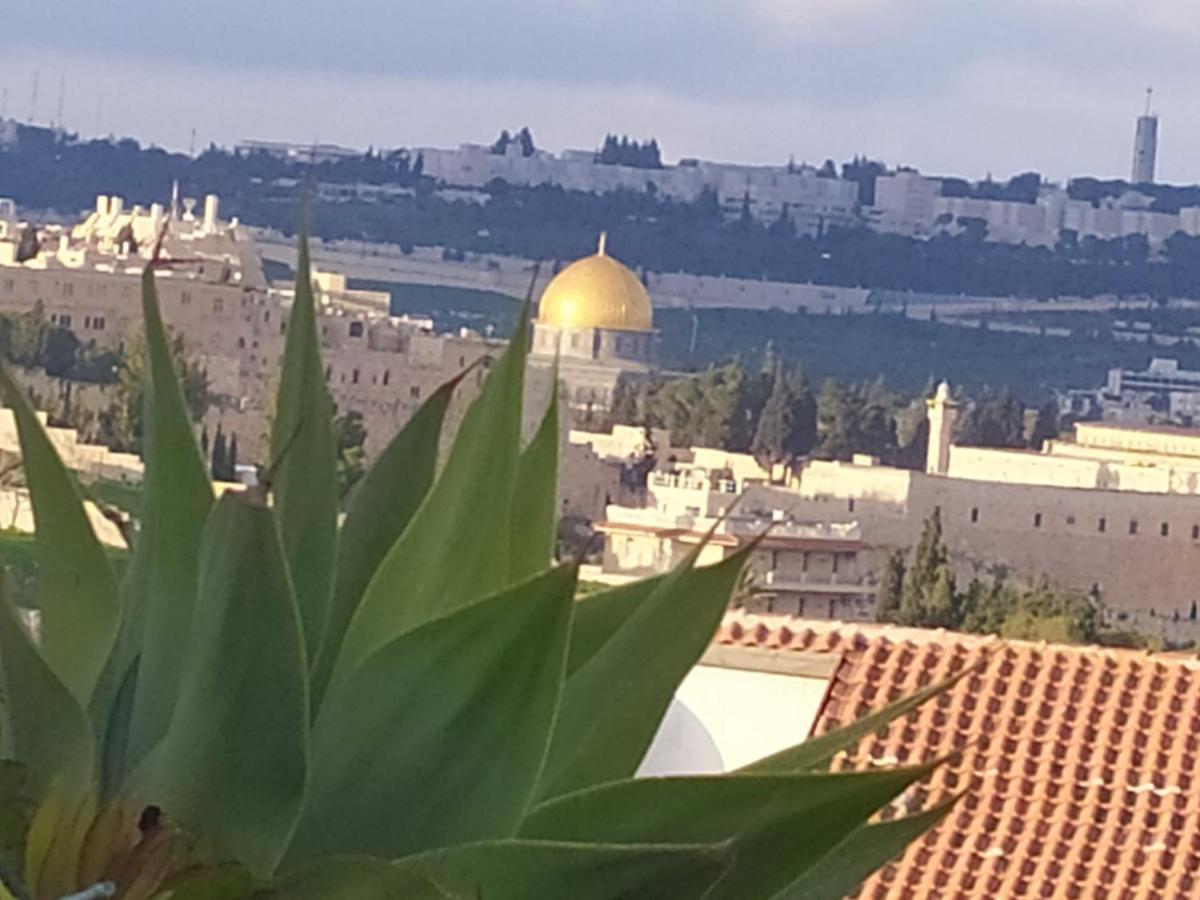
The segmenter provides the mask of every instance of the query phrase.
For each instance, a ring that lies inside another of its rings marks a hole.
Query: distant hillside
[[[473,200],[445,192],[421,174],[420,159],[399,150],[307,166],[258,153],[243,157],[213,146],[195,158],[141,146],[133,140],[84,142],[58,137],[50,130],[21,126],[17,145],[0,151],[0,196],[11,196],[24,207],[70,214],[91,206],[97,193],[121,194],[132,204],[166,200],[176,179],[186,194],[220,193],[225,214],[290,233],[295,228],[303,185],[375,184],[399,187],[368,200],[313,201],[310,212],[313,232],[324,237],[446,247],[456,250],[566,260],[592,252],[598,231],[608,230],[611,251],[636,268],[929,293],[1035,297],[1112,295],[1161,298],[1200,298],[1200,239],[1177,235],[1168,239],[1162,259],[1151,259],[1145,238],[1063,240],[1057,249],[990,243],[974,230],[922,241],[860,229],[828,231],[818,237],[798,236],[787,214],[766,226],[746,216],[728,221],[711,193],[692,203],[672,202],[650,192],[623,191],[597,196],[550,187],[518,188],[496,181]]]
[[[919,391],[931,379],[947,378],[971,392],[986,386],[1008,386],[1030,405],[1041,402],[1054,391],[1070,387],[1091,388],[1102,383],[1110,366],[1144,368],[1154,353],[1143,346],[1099,338],[1059,338],[964,328],[887,314],[850,316],[814,315],[731,309],[702,309],[693,314],[681,309],[657,309],[654,316],[660,339],[660,361],[665,369],[688,371],[739,359],[757,368],[769,344],[786,362],[802,364],[815,380],[831,377],[857,382],[883,376],[891,388],[910,394]],[[352,280],[352,287],[391,291],[393,313],[430,316],[441,330],[466,326],[482,332],[491,326],[499,337],[509,337],[519,303],[514,298],[490,292],[436,286]],[[1160,348],[1156,354],[1177,357],[1186,367],[1200,368],[1200,350],[1171,348],[1169,352]]]

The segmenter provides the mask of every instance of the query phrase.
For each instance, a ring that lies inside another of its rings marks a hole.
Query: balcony
[[[852,596],[873,595],[877,586],[873,579],[857,575],[835,574],[823,577],[814,577],[807,573],[783,573],[776,571],[765,572],[764,584],[765,589],[784,593],[845,595]]]

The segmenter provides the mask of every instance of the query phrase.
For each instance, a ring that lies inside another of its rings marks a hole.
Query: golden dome
[[[539,307],[539,322],[563,328],[595,328],[628,331],[647,332],[652,330],[652,305],[646,289],[632,271],[615,259],[605,254],[604,239],[602,234],[598,253],[571,263],[552,279],[541,296]]]

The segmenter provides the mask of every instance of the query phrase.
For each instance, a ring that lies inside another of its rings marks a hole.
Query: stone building
[[[951,443],[956,410],[946,388],[930,404],[930,442],[926,472],[890,468],[863,457],[851,462],[810,461],[799,470],[789,489],[771,489],[771,501],[792,515],[815,517],[823,510],[826,521],[858,522],[869,545],[882,550],[913,545],[926,517],[940,509],[946,543],[965,576],[979,566],[1002,565],[1021,577],[1049,576],[1054,582],[1082,593],[1097,593],[1111,615],[1150,631],[1176,632],[1192,630],[1200,591],[1200,431],[1177,428],[1135,428],[1102,423],[1079,423],[1073,440],[1048,441],[1042,452],[963,447]]]
[[[0,231],[0,313],[24,313],[38,308],[50,324],[68,328],[86,345],[120,349],[141,326],[140,277],[155,241],[163,234],[162,258],[173,263],[155,276],[162,312],[169,327],[183,337],[190,353],[208,373],[213,404],[205,418],[207,427],[237,435],[243,459],[260,458],[293,299],[293,287],[268,284],[253,239],[238,223],[219,220],[217,197],[209,196],[199,216],[191,199],[173,201],[169,207],[127,208],[119,197],[102,197],[78,226],[41,228],[39,253],[18,264],[14,254],[21,230],[10,224]],[[313,272],[318,305],[318,325],[331,395],[339,410],[357,410],[363,415],[369,455],[379,451],[433,389],[503,346],[470,333],[436,334],[428,320],[394,317],[372,310],[386,309],[386,295],[350,290],[336,273]],[[477,365],[461,390],[450,415],[453,422],[486,373]]]
[[[826,618],[860,619],[873,617],[875,583],[871,574],[869,549],[857,523],[807,520],[758,501],[753,489],[768,482],[768,475],[750,455],[703,448],[670,450],[668,461],[649,475],[644,505],[637,507],[610,504],[595,529],[605,537],[602,562],[583,571],[583,578],[613,584],[667,572],[678,565],[709,535],[699,557],[700,565],[718,561],[759,539],[748,565],[750,582],[740,602],[749,609]]]
[[[714,451],[697,450],[650,473],[645,508],[609,506],[599,528],[607,537],[602,574],[643,573],[677,562],[679,549],[724,511],[735,510],[726,527],[734,532],[774,523],[771,535],[797,539],[759,567],[763,605],[776,611],[819,617],[872,620],[875,579],[890,552],[915,545],[927,518],[938,509],[947,546],[962,579],[993,568],[1005,569],[1015,581],[1031,581],[1044,576],[1062,587],[1099,598],[1111,619],[1138,630],[1182,638],[1200,635],[1200,430],[1173,428],[1129,428],[1106,423],[1079,423],[1073,439],[1049,441],[1041,452],[956,446],[952,441],[957,408],[944,385],[929,405],[930,439],[926,471],[892,468],[864,455],[849,461],[808,460],[796,469],[789,486],[774,485],[748,467],[733,468],[713,460]],[[794,591],[797,558],[808,583]]]

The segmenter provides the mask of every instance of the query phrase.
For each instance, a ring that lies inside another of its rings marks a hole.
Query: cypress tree
[[[225,476],[225,480],[230,481],[237,481],[237,474],[238,442],[236,432],[231,437],[228,446],[228,452],[226,461]]]
[[[906,569],[903,552],[898,550],[890,554],[881,575],[876,594],[876,616],[878,621],[895,622],[899,616]]]
[[[220,426],[218,426],[218,430],[215,438],[213,444],[210,469],[210,473],[213,478],[218,480],[222,479],[226,464],[227,458],[227,445],[225,436]]]
[[[789,463],[795,456],[795,438],[794,401],[789,380],[783,373],[782,363],[776,361],[769,395],[761,411],[751,445],[751,451],[762,466],[768,470],[773,480],[776,466]]]

